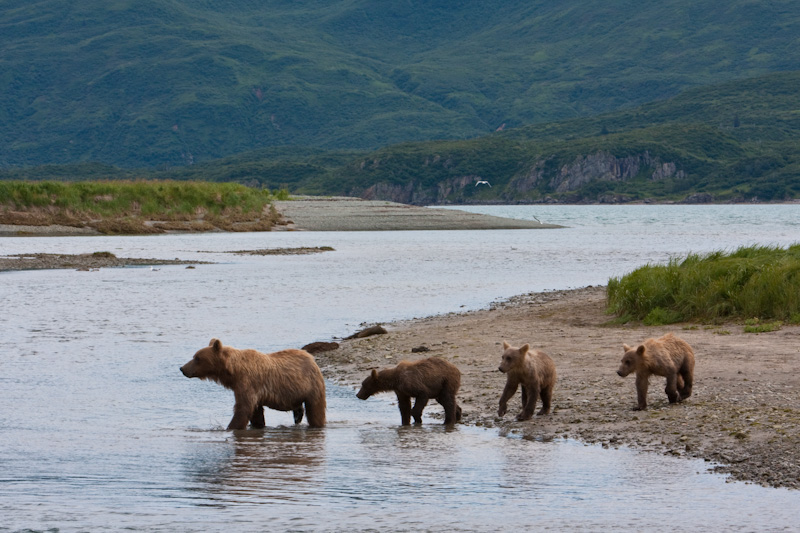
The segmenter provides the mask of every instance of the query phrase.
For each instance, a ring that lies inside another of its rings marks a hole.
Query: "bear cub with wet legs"
[[[648,339],[641,345],[636,348],[631,348],[627,344],[623,344],[624,355],[617,373],[620,377],[625,377],[634,372],[636,376],[636,385],[638,401],[637,410],[645,410],[647,406],[647,395],[650,375],[666,377],[666,386],[665,391],[670,403],[677,403],[691,396],[692,392],[695,357],[691,345],[670,333],[657,339],[653,338]]]
[[[507,411],[507,403],[521,385],[522,404],[523,408],[517,417],[518,421],[528,420],[532,417],[539,397],[541,396],[542,407],[538,414],[543,415],[549,414],[551,407],[552,395],[556,380],[556,371],[554,363],[548,355],[538,350],[531,350],[528,343],[518,348],[512,347],[504,340],[502,357],[499,370],[507,375],[507,382],[499,401],[498,416],[503,417]]]
[[[396,367],[379,371],[372,369],[371,373],[363,382],[356,396],[360,399],[365,400],[375,393],[391,391],[396,392],[402,425],[409,425],[412,415],[416,424],[422,424],[422,413],[430,398],[434,399],[443,406],[445,413],[444,424],[453,424],[461,420],[462,411],[456,400],[461,381],[461,374],[457,367],[442,359],[434,357],[413,362],[402,361]],[[412,410],[411,397],[416,399]]]
[[[239,350],[222,344],[218,339],[212,339],[208,346],[198,351],[190,361],[181,367],[181,372],[187,377],[214,381],[233,391],[235,398],[234,413],[227,430],[245,429],[249,422],[253,428],[265,428],[263,407],[293,412],[295,423],[301,423],[305,411],[309,427],[323,427],[326,422],[326,404],[324,379],[313,357],[305,351],[292,349],[266,354],[253,350]]]

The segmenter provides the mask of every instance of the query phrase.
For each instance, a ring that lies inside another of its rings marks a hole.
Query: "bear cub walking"
[[[554,363],[548,355],[538,350],[531,350],[528,343],[518,348],[512,347],[504,340],[502,357],[499,370],[507,375],[507,382],[499,401],[498,416],[503,417],[507,411],[507,402],[516,392],[520,384],[523,410],[517,416],[518,422],[532,418],[539,396],[542,400],[542,407],[538,414],[543,415],[549,414],[551,407],[552,395],[556,380],[556,371]]]
[[[423,410],[430,399],[434,399],[443,406],[445,413],[444,424],[453,424],[461,420],[462,411],[456,400],[461,381],[461,374],[457,367],[442,359],[434,357],[413,362],[402,361],[395,367],[379,371],[372,369],[371,373],[363,382],[357,396],[360,400],[365,400],[375,393],[391,391],[396,392],[402,425],[409,425],[412,415],[416,424],[421,424]],[[416,399],[412,410],[411,397]]]
[[[688,343],[670,333],[657,339],[653,338],[648,339],[635,349],[623,344],[624,354],[617,374],[623,378],[634,372],[636,376],[636,384],[638,403],[637,410],[646,410],[649,379],[651,375],[666,377],[666,386],[665,391],[670,403],[677,403],[691,396],[692,391],[695,357],[692,349]]]
[[[305,351],[292,349],[266,354],[253,350],[239,350],[222,344],[218,339],[212,339],[208,346],[198,351],[191,360],[179,369],[187,377],[214,381],[234,392],[235,401],[233,417],[228,426],[228,430],[245,429],[249,422],[253,428],[265,428],[263,407],[284,411],[293,411],[295,423],[301,423],[304,411],[310,427],[323,427],[326,422],[326,404],[324,379],[313,357]]]

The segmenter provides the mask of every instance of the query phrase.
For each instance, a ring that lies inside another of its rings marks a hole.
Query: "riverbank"
[[[800,488],[800,376],[795,372],[800,359],[800,326],[785,326],[780,331],[758,334],[744,333],[741,323],[710,326],[680,325],[654,327],[606,324],[610,317],[605,312],[605,287],[522,295],[487,310],[425,318],[385,325],[388,334],[340,342],[338,350],[315,354],[325,376],[356,389],[371,368],[392,366],[401,360],[440,356],[456,364],[463,374],[459,400],[464,412],[463,423],[521,432],[526,438],[545,440],[568,438],[609,447],[627,446],[633,449],[708,460],[712,469],[729,474],[732,479],[776,487]],[[633,411],[637,399],[633,375],[625,379],[616,376],[623,343],[631,345],[672,331],[692,345],[697,357],[693,397],[678,405],[668,405],[663,378],[652,378],[647,411]],[[509,412],[502,420],[496,416],[498,400],[506,379],[497,369],[504,339],[517,346],[527,342],[553,357],[559,374],[552,415],[521,422],[513,420],[520,407],[519,392],[509,403]],[[441,415],[441,408],[433,401],[426,412]]]
[[[512,219],[449,209],[420,207],[384,201],[373,201],[347,197],[299,197],[293,200],[273,201],[277,216],[273,225],[257,226],[246,226],[234,224],[223,226],[229,231],[390,231],[415,230],[475,230],[498,229],[554,229],[562,226],[534,221]],[[85,236],[102,234],[96,228],[84,226],[13,224],[0,224],[0,236]],[[207,224],[167,224],[157,221],[144,221],[141,227],[156,228],[163,233],[191,233],[213,231],[221,231],[220,227]],[[119,233],[138,233],[123,231]]]

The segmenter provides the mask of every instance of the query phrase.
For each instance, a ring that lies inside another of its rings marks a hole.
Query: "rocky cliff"
[[[423,186],[418,180],[412,179],[402,184],[392,184],[380,181],[365,189],[348,191],[352,195],[373,200],[384,200],[417,205],[428,205],[458,203],[529,202],[546,201],[574,201],[597,202],[608,201],[609,195],[587,197],[580,193],[582,188],[594,182],[621,182],[643,177],[649,180],[681,179],[687,176],[674,161],[664,161],[646,151],[636,154],[618,157],[604,150],[591,154],[579,155],[569,162],[559,164],[551,159],[540,159],[533,162],[525,172],[512,176],[504,182],[496,179],[491,185],[475,185],[489,177],[472,174],[446,177],[432,186]],[[428,165],[430,160],[426,159],[424,165]],[[613,196],[619,201],[623,197]],[[373,162],[373,169],[379,165]]]

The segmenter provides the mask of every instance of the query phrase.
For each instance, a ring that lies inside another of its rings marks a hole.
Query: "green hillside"
[[[260,149],[200,164],[167,170],[129,170],[98,164],[51,165],[0,171],[0,179],[60,179],[64,180],[154,178],[179,180],[234,181],[274,190],[283,188],[293,193],[352,195],[419,204],[465,203],[680,201],[775,201],[800,198],[800,92],[800,71],[781,73],[690,90],[660,102],[591,117],[522,127],[467,140],[402,143],[370,151],[343,150],[329,151],[316,148],[277,147]],[[476,183],[486,180],[492,187]]]
[[[7,0],[0,11],[0,167],[95,162],[123,167],[165,168],[195,164],[249,151],[294,146],[341,150],[368,150],[410,141],[474,138],[497,130],[597,115],[671,97],[688,88],[800,68],[800,3],[784,0],[767,2],[663,0],[659,2],[510,0],[502,3],[425,1],[349,0],[320,1],[186,0],[41,0],[34,2]],[[289,171],[313,175],[338,163],[323,158]],[[612,133],[628,126],[621,114],[622,124],[601,124]],[[530,127],[511,135],[529,135]],[[744,142],[733,131],[731,140]],[[734,117],[721,117],[716,126]]]

